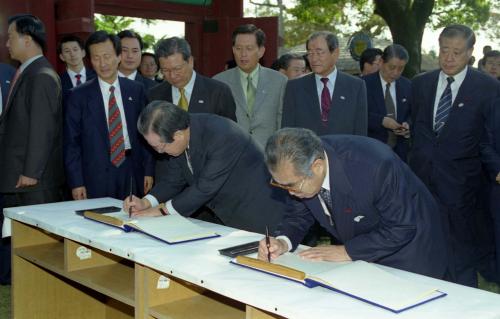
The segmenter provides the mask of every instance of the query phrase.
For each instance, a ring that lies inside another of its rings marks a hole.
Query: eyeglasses
[[[301,181],[290,185],[284,185],[277,182],[272,178],[270,180],[270,185],[276,187],[283,189],[287,191],[297,192],[301,192],[302,190],[303,185],[306,179],[305,176]]]
[[[321,57],[330,52],[325,50],[319,49],[316,50],[308,50],[307,53],[307,57],[311,57],[316,56]]]
[[[169,69],[162,68],[161,71],[163,74],[169,73],[167,74],[176,74],[176,75],[180,74],[184,67],[187,63],[188,62],[184,62],[183,64],[177,66],[170,69]]]

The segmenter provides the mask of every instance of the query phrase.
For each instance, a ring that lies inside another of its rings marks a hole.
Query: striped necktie
[[[108,128],[109,132],[110,152],[110,160],[115,167],[119,167],[125,160],[125,149],[121,115],[120,110],[117,104],[114,92],[115,91],[115,87],[111,85],[110,89],[110,95],[108,103]]]
[[[436,112],[434,127],[435,134],[439,134],[442,129],[446,123],[448,117],[452,106],[452,96],[451,85],[454,81],[454,77],[447,77],[447,85],[440,98]]]

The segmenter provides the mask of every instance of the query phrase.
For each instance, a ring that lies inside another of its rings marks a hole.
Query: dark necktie
[[[391,83],[387,83],[386,85],[385,96],[386,116],[393,119],[396,119],[396,109],[390,91],[390,87]],[[393,133],[390,129],[388,132],[388,137],[387,144],[392,147],[396,146],[397,140],[397,135]]]
[[[125,149],[121,115],[120,111],[117,104],[114,92],[115,91],[115,87],[111,85],[110,89],[110,95],[108,103],[108,128],[109,132],[110,152],[110,160],[114,166],[119,167],[125,160]]]
[[[330,225],[332,226],[334,225],[332,216],[333,210],[333,204],[330,191],[322,187],[319,192],[319,195],[324,202],[329,212],[328,218],[329,216]]]
[[[454,81],[454,77],[447,77],[447,85],[440,98],[436,112],[434,127],[435,134],[439,134],[442,129],[446,123],[448,117],[452,106],[452,96],[451,85]]]
[[[81,74],[77,74],[75,75],[76,81],[76,86],[78,86],[82,84],[81,79],[82,75],[81,77]]]
[[[328,78],[321,78],[321,82],[322,81],[324,86],[323,87],[321,95],[321,119],[324,126],[328,125],[328,118],[330,109],[331,99],[330,93],[327,84],[329,80]]]

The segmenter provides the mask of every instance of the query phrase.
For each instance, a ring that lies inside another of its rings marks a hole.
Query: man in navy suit
[[[301,127],[311,129],[318,135],[335,134],[342,134],[367,135],[367,105],[365,84],[361,79],[339,71],[335,65],[338,59],[340,51],[337,37],[332,32],[322,31],[311,34],[306,42],[307,56],[313,73],[287,82],[283,104],[282,127]]]
[[[388,144],[405,162],[408,149],[409,126],[411,83],[407,78],[401,76],[408,61],[408,52],[403,46],[396,44],[392,44],[385,48],[383,52],[379,71],[363,77],[366,84],[367,91],[368,111],[368,136],[379,140]]]
[[[10,240],[0,237],[0,285],[9,284],[10,282]],[[15,69],[11,66],[7,64],[1,63],[0,64],[0,117],[6,104],[10,86],[10,82],[14,75]],[[1,192],[0,195],[0,235],[2,230],[4,216],[3,215],[3,200]]]
[[[444,277],[447,264],[447,251],[443,228],[436,203],[425,186],[388,146],[370,138],[350,135],[334,135],[319,137],[310,130],[298,128],[285,128],[275,133],[268,141],[265,152],[267,166],[273,178],[272,184],[287,190],[290,194],[290,208],[276,233],[277,237],[272,239],[269,251],[273,259],[288,251],[295,250],[315,220],[339,241],[340,245],[319,246],[308,249],[300,253],[303,258],[313,260],[335,261],[364,260],[438,278]],[[259,246],[259,258],[266,259],[268,250],[264,239]]]
[[[63,96],[63,103],[66,102],[71,89],[96,77],[96,73],[91,69],[85,67],[83,60],[86,54],[84,48],[83,41],[78,37],[73,35],[69,35],[62,38],[59,44],[58,49],[59,58],[65,63],[67,70],[60,74]]]
[[[143,77],[138,70],[141,62],[143,46],[143,41],[139,34],[131,30],[124,30],[118,33],[118,37],[120,38],[121,46],[121,61],[119,65],[119,70],[118,75],[121,77],[125,77],[131,80],[134,80],[140,83],[144,86],[146,92],[157,84],[156,82],[150,79]]]
[[[489,197],[489,206],[494,228],[496,264],[496,269],[495,274],[497,282],[500,282],[500,97],[492,103],[487,123],[487,133],[488,139],[483,142],[482,159],[485,166],[488,178],[490,182]]]
[[[475,36],[471,29],[462,25],[451,25],[443,29],[439,37],[439,61],[440,69],[417,76],[412,83],[412,110],[413,126],[412,130],[413,142],[409,163],[413,170],[427,186],[439,205],[439,210],[447,231],[447,239],[451,248],[449,273],[447,279],[464,285],[477,286],[476,265],[480,248],[478,241],[478,232],[483,231],[475,227],[477,201],[481,186],[480,140],[484,136],[486,111],[494,98],[500,95],[500,84],[494,79],[467,66],[473,51]]]
[[[273,231],[284,215],[286,193],[269,185],[270,175],[265,166],[262,152],[256,141],[235,122],[225,118],[211,114],[197,113],[189,113],[169,102],[161,101],[153,101],[142,111],[138,124],[139,131],[157,152],[169,154],[172,158],[168,161],[168,175],[161,178],[148,195],[141,199],[134,196],[132,201],[124,200],[124,210],[133,207],[133,214],[155,216],[176,212],[186,216],[192,216],[203,204],[210,209],[224,225],[255,232],[263,233],[267,226]],[[166,211],[159,210],[157,206],[159,202],[164,203]]]
[[[74,200],[107,196],[122,199],[128,195],[132,186],[134,194],[141,195],[148,192],[152,186],[153,166],[152,158],[137,130],[136,125],[139,115],[146,102],[144,87],[135,81],[118,77],[117,70],[120,59],[120,42],[118,38],[103,31],[97,31],[90,36],[86,44],[86,51],[97,74],[96,78],[74,89],[69,98],[66,109],[64,131],[64,159],[68,183],[72,191]],[[131,186],[131,177],[135,185]]]

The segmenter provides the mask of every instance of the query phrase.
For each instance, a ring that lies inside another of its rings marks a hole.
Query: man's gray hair
[[[329,51],[332,52],[339,47],[339,43],[338,39],[336,35],[329,31],[316,31],[310,35],[306,41],[306,50],[310,49],[309,48],[308,46],[310,41],[315,40],[315,39],[320,37],[324,38],[327,44]]]
[[[285,128],[277,131],[268,139],[265,149],[265,159],[268,169],[273,172],[281,165],[286,162],[291,163],[295,170],[296,175],[301,176],[312,176],[311,164],[317,159],[324,159],[324,149],[320,138],[315,133],[308,129],[300,128]]]
[[[185,39],[177,37],[170,37],[172,38],[163,39],[157,42],[155,49],[155,54],[157,59],[162,58],[166,58],[170,56],[175,54],[180,53],[185,61],[186,61],[192,56],[191,49],[190,45]]]

